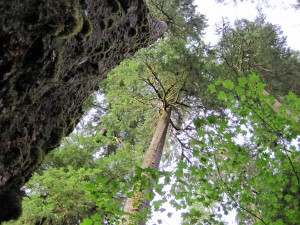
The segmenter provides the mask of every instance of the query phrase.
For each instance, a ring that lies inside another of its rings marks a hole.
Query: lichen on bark
[[[27,0],[23,1],[15,0],[0,0],[0,135],[0,222],[6,220],[17,217],[21,208],[20,204],[21,194],[20,189],[41,163],[45,154],[57,146],[62,138],[70,133],[81,117],[82,113],[81,105],[84,101],[97,87],[99,82],[105,77],[107,73],[124,59],[130,56],[140,48],[144,47],[156,40],[166,28],[166,24],[153,18],[145,3],[141,0]],[[13,198],[17,201],[6,201]]]

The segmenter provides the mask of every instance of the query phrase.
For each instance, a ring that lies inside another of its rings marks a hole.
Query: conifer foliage
[[[113,70],[86,103],[86,117],[72,135],[68,137],[58,149],[49,155],[47,160],[24,188],[24,204],[23,215],[18,221],[5,224],[85,224],[145,224],[151,220],[151,210],[164,211],[163,203],[167,202],[176,209],[182,211],[182,224],[226,224],[222,216],[234,211],[238,224],[269,225],[295,225],[300,223],[300,151],[298,141],[300,130],[299,70],[300,66],[299,54],[287,47],[279,27],[266,22],[263,15],[259,15],[255,21],[239,20],[232,26],[225,21],[218,29],[221,38],[217,46],[209,47],[202,42],[201,36],[206,25],[203,15],[197,14],[193,1],[147,0],[148,5],[155,15],[168,23],[169,29],[160,40],[148,48],[140,51],[131,59],[123,62]],[[153,200],[155,195],[160,195],[159,200]],[[157,224],[164,224],[158,219]]]

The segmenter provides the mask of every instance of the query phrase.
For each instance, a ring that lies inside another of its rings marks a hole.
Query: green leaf
[[[221,80],[223,79],[219,78],[215,81],[215,85],[221,85],[223,81]]]
[[[230,80],[227,80],[223,81],[223,87],[229,90],[233,90],[234,86],[234,83]]]
[[[205,124],[205,120],[204,119],[196,118],[194,121],[194,126],[195,124],[196,128],[200,128],[201,127]]]
[[[155,210],[159,210],[160,206],[161,207],[163,203],[163,201],[159,200],[157,201],[153,201],[153,205],[155,209]]]
[[[295,93],[291,92],[290,91],[286,97],[287,100],[290,101],[295,101],[297,99],[297,95]]]
[[[91,191],[96,191],[97,189],[95,184],[90,182],[91,183],[87,183],[86,186],[86,190]]]
[[[244,77],[239,77],[238,80],[238,85],[240,88],[244,88],[248,82],[248,80]]]
[[[181,169],[186,169],[187,168],[187,164],[184,162],[182,161],[177,164],[178,169],[183,170]]]
[[[209,83],[208,88],[210,91],[210,93],[215,93],[216,91],[216,86],[214,84],[210,84]]]
[[[104,177],[100,176],[102,177],[97,177],[96,182],[100,184],[105,184],[108,180],[109,179]]]
[[[225,92],[224,91],[220,91],[218,94],[217,98],[220,100],[226,100],[227,96]]]
[[[91,216],[91,220],[96,221],[101,219],[101,215],[99,214],[93,214],[95,215]]]
[[[250,80],[252,84],[253,83],[260,81],[260,79],[258,75],[254,73],[253,73],[249,75],[249,82]]]
[[[288,194],[284,196],[284,200],[288,202],[292,202],[293,198],[293,196]]]
[[[210,125],[211,124],[215,124],[217,120],[217,117],[213,115],[209,115],[207,118],[207,119]]]
[[[90,219],[84,219],[82,223],[80,224],[83,225],[93,225],[93,221]]]

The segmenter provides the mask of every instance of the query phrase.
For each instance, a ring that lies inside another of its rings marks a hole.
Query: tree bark
[[[279,110],[282,105],[282,103],[280,102],[276,99],[275,98],[275,102],[271,103],[268,101],[265,102],[272,108],[272,109],[275,113],[279,113]],[[288,115],[292,115],[292,112],[291,111],[287,109],[286,111],[285,109],[286,114]],[[268,96],[269,94],[270,93],[265,90],[263,90],[263,95]],[[299,121],[299,117],[295,116],[293,118],[296,123]]]
[[[8,0],[0,0],[0,222],[17,217],[21,211],[19,190],[42,162],[44,155],[59,145],[61,139],[71,132],[83,114],[82,105],[86,98],[97,88],[99,83],[106,75],[112,69],[139,49],[153,43],[167,27],[165,23],[154,18],[143,0]],[[6,201],[13,196],[19,201]]]
[[[167,133],[171,115],[172,107],[170,106],[165,109],[161,109],[155,132],[153,136],[150,144],[143,161],[142,168],[150,168],[158,170],[162,155],[165,141]],[[151,185],[148,189],[136,192],[133,198],[128,198],[125,205],[124,210],[127,214],[122,218],[124,222],[121,224],[128,225],[134,225],[132,224],[145,225],[145,218],[136,220],[135,218],[130,217],[130,215],[135,215],[150,207],[150,200],[145,198],[146,193],[152,192],[153,187]],[[142,176],[148,176],[146,173]]]

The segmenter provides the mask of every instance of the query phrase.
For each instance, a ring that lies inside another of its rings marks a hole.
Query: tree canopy
[[[77,127],[75,132],[65,139],[61,146],[47,156],[47,160],[23,189],[24,207],[22,216],[17,222],[12,221],[5,224],[120,224],[125,215],[132,214],[127,224],[145,224],[151,216],[151,211],[165,211],[163,204],[167,203],[176,209],[183,211],[181,224],[227,224],[222,216],[235,212],[237,223],[259,225],[295,225],[300,223],[300,153],[299,144],[300,122],[299,118],[300,106],[299,72],[300,66],[299,53],[286,46],[285,38],[279,27],[267,22],[264,16],[259,14],[255,21],[237,20],[233,26],[225,21],[217,30],[221,37],[217,45],[213,47],[205,45],[201,36],[206,25],[203,15],[196,13],[193,1],[148,1],[148,5],[157,17],[167,21],[169,29],[160,40],[146,49],[140,50],[133,58],[124,61],[99,85],[99,89],[85,102],[86,116]],[[162,117],[167,116],[160,146],[159,163],[146,163]],[[132,211],[125,211],[130,199]],[[156,194],[160,199],[152,200]],[[158,219],[158,225],[164,223]]]

